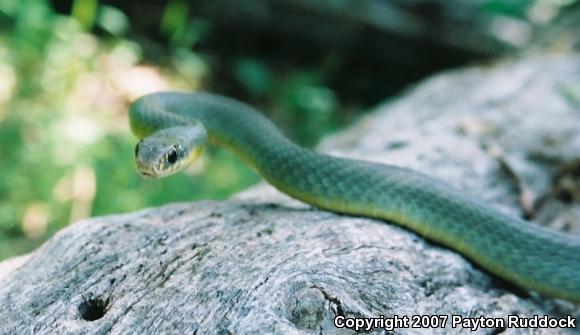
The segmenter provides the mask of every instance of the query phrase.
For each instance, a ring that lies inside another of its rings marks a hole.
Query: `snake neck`
[[[295,157],[297,153],[311,152],[291,142],[283,135],[272,122],[252,107],[232,99],[206,93],[199,93],[163,92],[165,93],[148,95],[136,101],[130,109],[131,119],[140,121],[131,124],[134,133],[141,137],[145,137],[158,130],[170,127],[191,125],[200,122],[205,128],[210,142],[226,147],[234,151],[263,177],[271,182],[276,179],[271,176],[274,171],[271,163]]]

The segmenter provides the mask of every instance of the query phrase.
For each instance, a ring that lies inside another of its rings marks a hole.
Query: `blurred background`
[[[385,102],[424,77],[441,70],[537,52],[569,52],[580,47],[580,7],[576,0],[244,0],[139,0],[0,0],[0,260],[32,250],[61,228],[82,218],[132,211],[169,202],[224,198],[257,182],[259,178],[231,153],[212,147],[201,160],[185,173],[161,180],[144,180],[135,173],[132,151],[136,142],[128,127],[127,108],[131,101],[143,94],[168,89],[212,91],[238,98],[258,107],[274,120],[291,139],[312,148],[322,136],[348,125],[379,102]]]

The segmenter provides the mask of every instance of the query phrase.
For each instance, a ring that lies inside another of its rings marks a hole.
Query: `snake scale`
[[[527,222],[521,219],[503,213],[435,179],[411,170],[395,166],[335,157],[315,152],[296,145],[283,136],[273,123],[250,106],[232,99],[207,93],[162,92],[147,95],[136,100],[130,107],[130,121],[132,130],[141,140],[136,147],[135,156],[138,169],[142,175],[154,178],[172,174],[184,168],[198,156],[207,141],[227,147],[237,153],[265,179],[279,190],[295,198],[320,208],[336,212],[381,219],[401,225],[432,241],[436,242],[456,251],[488,271],[520,287],[538,292],[545,296],[580,302],[580,240]]]

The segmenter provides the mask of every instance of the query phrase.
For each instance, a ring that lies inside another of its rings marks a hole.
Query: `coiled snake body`
[[[206,140],[228,147],[237,153],[265,179],[284,193],[320,208],[337,212],[382,219],[399,224],[429,239],[453,249],[494,274],[524,288],[533,290],[547,296],[580,302],[580,240],[534,225],[485,205],[439,181],[408,169],[387,165],[334,157],[302,148],[286,139],[269,120],[249,106],[231,99],[204,93],[163,92],[144,96],[133,103],[130,110],[130,122],[134,133],[142,139],[136,147],[136,161],[140,173],[149,177],[160,177],[180,170],[197,157]]]

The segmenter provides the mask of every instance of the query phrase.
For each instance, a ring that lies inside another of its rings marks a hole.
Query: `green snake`
[[[279,190],[306,203],[331,211],[386,220],[403,226],[430,240],[451,248],[490,272],[525,289],[536,291],[545,296],[580,302],[580,240],[533,224],[501,212],[435,179],[409,169],[388,165],[335,157],[315,152],[296,145],[283,136],[273,123],[250,106],[232,99],[206,93],[162,92],[144,96],[135,101],[130,107],[130,122],[133,132],[141,139],[134,150],[138,171],[144,176],[153,178],[165,176],[181,170],[198,157],[207,141],[227,147],[235,152],[265,179]]]

